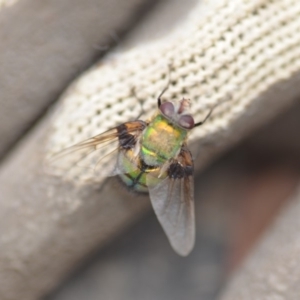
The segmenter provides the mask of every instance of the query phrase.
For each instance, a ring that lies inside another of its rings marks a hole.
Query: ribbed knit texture
[[[146,119],[154,113],[157,105],[157,97],[167,83],[168,72],[170,68],[171,82],[169,88],[163,96],[164,100],[178,101],[184,97],[192,100],[192,112],[196,122],[202,120],[212,106],[221,103],[215,110],[205,125],[195,128],[191,133],[189,140],[198,146],[200,165],[205,164],[211,152],[219,152],[237,141],[291,104],[294,96],[299,94],[300,48],[300,2],[296,0],[228,0],[224,1],[207,1],[205,5],[200,3],[189,17],[173,32],[168,37],[111,56],[88,71],[70,87],[63,97],[63,105],[58,107],[53,124],[53,131],[49,144],[49,154],[93,136],[119,124],[135,119],[140,113],[142,104],[146,113],[140,119]],[[75,168],[74,163],[67,160],[64,165],[60,165],[62,171],[60,175],[73,179],[93,179],[93,169]],[[84,161],[81,166],[88,166],[90,162]],[[99,158],[105,153],[98,152]],[[210,147],[202,146],[209,143]]]

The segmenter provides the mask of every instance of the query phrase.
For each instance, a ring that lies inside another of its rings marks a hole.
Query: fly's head
[[[167,101],[161,104],[159,108],[161,113],[167,118],[169,119],[175,124],[187,130],[193,129],[195,124],[193,116],[190,113],[190,108],[191,104],[189,99],[184,99],[180,100],[177,104],[172,103],[174,102]]]

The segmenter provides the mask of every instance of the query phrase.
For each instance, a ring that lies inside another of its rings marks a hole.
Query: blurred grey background
[[[153,212],[147,214],[128,230],[126,230],[104,248],[92,254],[57,291],[47,297],[46,300],[113,299],[197,299],[206,300],[219,299],[220,293],[232,274],[249,253],[254,245],[263,235],[276,216],[295,192],[300,174],[299,164],[300,160],[299,152],[300,146],[298,128],[300,128],[300,106],[298,105],[252,135],[234,149],[224,155],[195,178],[196,194],[197,237],[195,249],[187,258],[177,256],[170,246]],[[135,201],[150,201],[145,197],[140,197]]]
[[[90,254],[79,249],[77,258],[68,262],[67,268],[62,271],[43,263],[37,258],[45,256],[54,261],[58,258],[57,252],[48,253],[52,240],[43,236],[43,228],[37,228],[33,235],[40,238],[41,244],[36,245],[29,239],[25,241],[28,248],[22,248],[15,242],[11,252],[9,241],[15,237],[11,235],[1,242],[0,252],[4,253],[0,260],[0,299],[39,299],[43,298],[48,300],[107,299],[198,299],[205,300],[219,299],[231,278],[242,269],[244,263],[275,221],[277,216],[292,202],[292,196],[296,193],[299,179],[299,149],[300,108],[298,104],[279,116],[271,123],[253,134],[206,168],[204,172],[196,175],[197,238],[195,250],[186,258],[178,257],[171,248],[153,212],[146,212],[116,235],[112,234],[99,246],[90,246]],[[20,0],[8,5],[5,1],[0,2],[0,70],[0,195],[2,208],[13,207],[0,221],[1,232],[6,233],[11,223],[17,223],[20,228],[27,228],[16,211],[23,203],[11,201],[15,195],[24,196],[24,212],[31,218],[31,208],[26,197],[36,200],[37,218],[45,218],[38,208],[47,196],[25,162],[29,164],[39,155],[38,148],[28,146],[33,138],[41,144],[40,129],[50,107],[73,80],[112,49],[131,47],[165,35],[184,18],[198,1],[161,0],[157,1],[128,0],[123,2],[104,0],[73,1],[67,0],[50,0],[39,2],[32,0]],[[136,201],[149,202],[148,196],[138,196]],[[30,184],[24,188],[16,184],[23,182]],[[7,261],[12,262],[9,269],[5,266]],[[23,250],[27,256],[23,259]],[[36,251],[30,252],[32,246]]]

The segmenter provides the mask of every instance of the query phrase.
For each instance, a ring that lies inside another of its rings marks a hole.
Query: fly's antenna
[[[172,64],[173,63],[169,62],[168,67],[168,72],[167,77],[168,79],[167,84],[162,91],[158,97],[158,103],[157,101],[158,109],[161,105],[161,98],[166,91],[169,87],[171,79],[171,70]]]

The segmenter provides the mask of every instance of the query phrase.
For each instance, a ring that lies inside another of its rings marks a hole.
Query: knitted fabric
[[[170,83],[168,89],[163,96],[164,100],[178,101],[184,97],[192,100],[192,113],[196,122],[201,121],[213,106],[219,104],[205,124],[192,130],[189,139],[200,152],[197,162],[198,169],[210,160],[215,154],[231,146],[250,132],[290,105],[295,97],[300,94],[300,10],[300,2],[296,0],[224,0],[199,3],[193,12],[169,36],[110,56],[87,72],[70,87],[62,98],[63,104],[58,105],[53,123],[53,131],[49,141],[48,154],[54,153],[127,121],[135,120],[142,110],[146,111],[140,119],[147,119],[154,113],[157,106],[157,97],[166,85],[170,74]],[[101,181],[103,176],[96,179],[92,168],[87,167],[94,164],[96,158],[87,156],[80,164],[80,169],[73,160],[59,161],[59,167],[54,172],[73,180],[92,180]],[[104,172],[109,161],[101,161]],[[105,155],[101,149],[97,153],[97,158]]]

